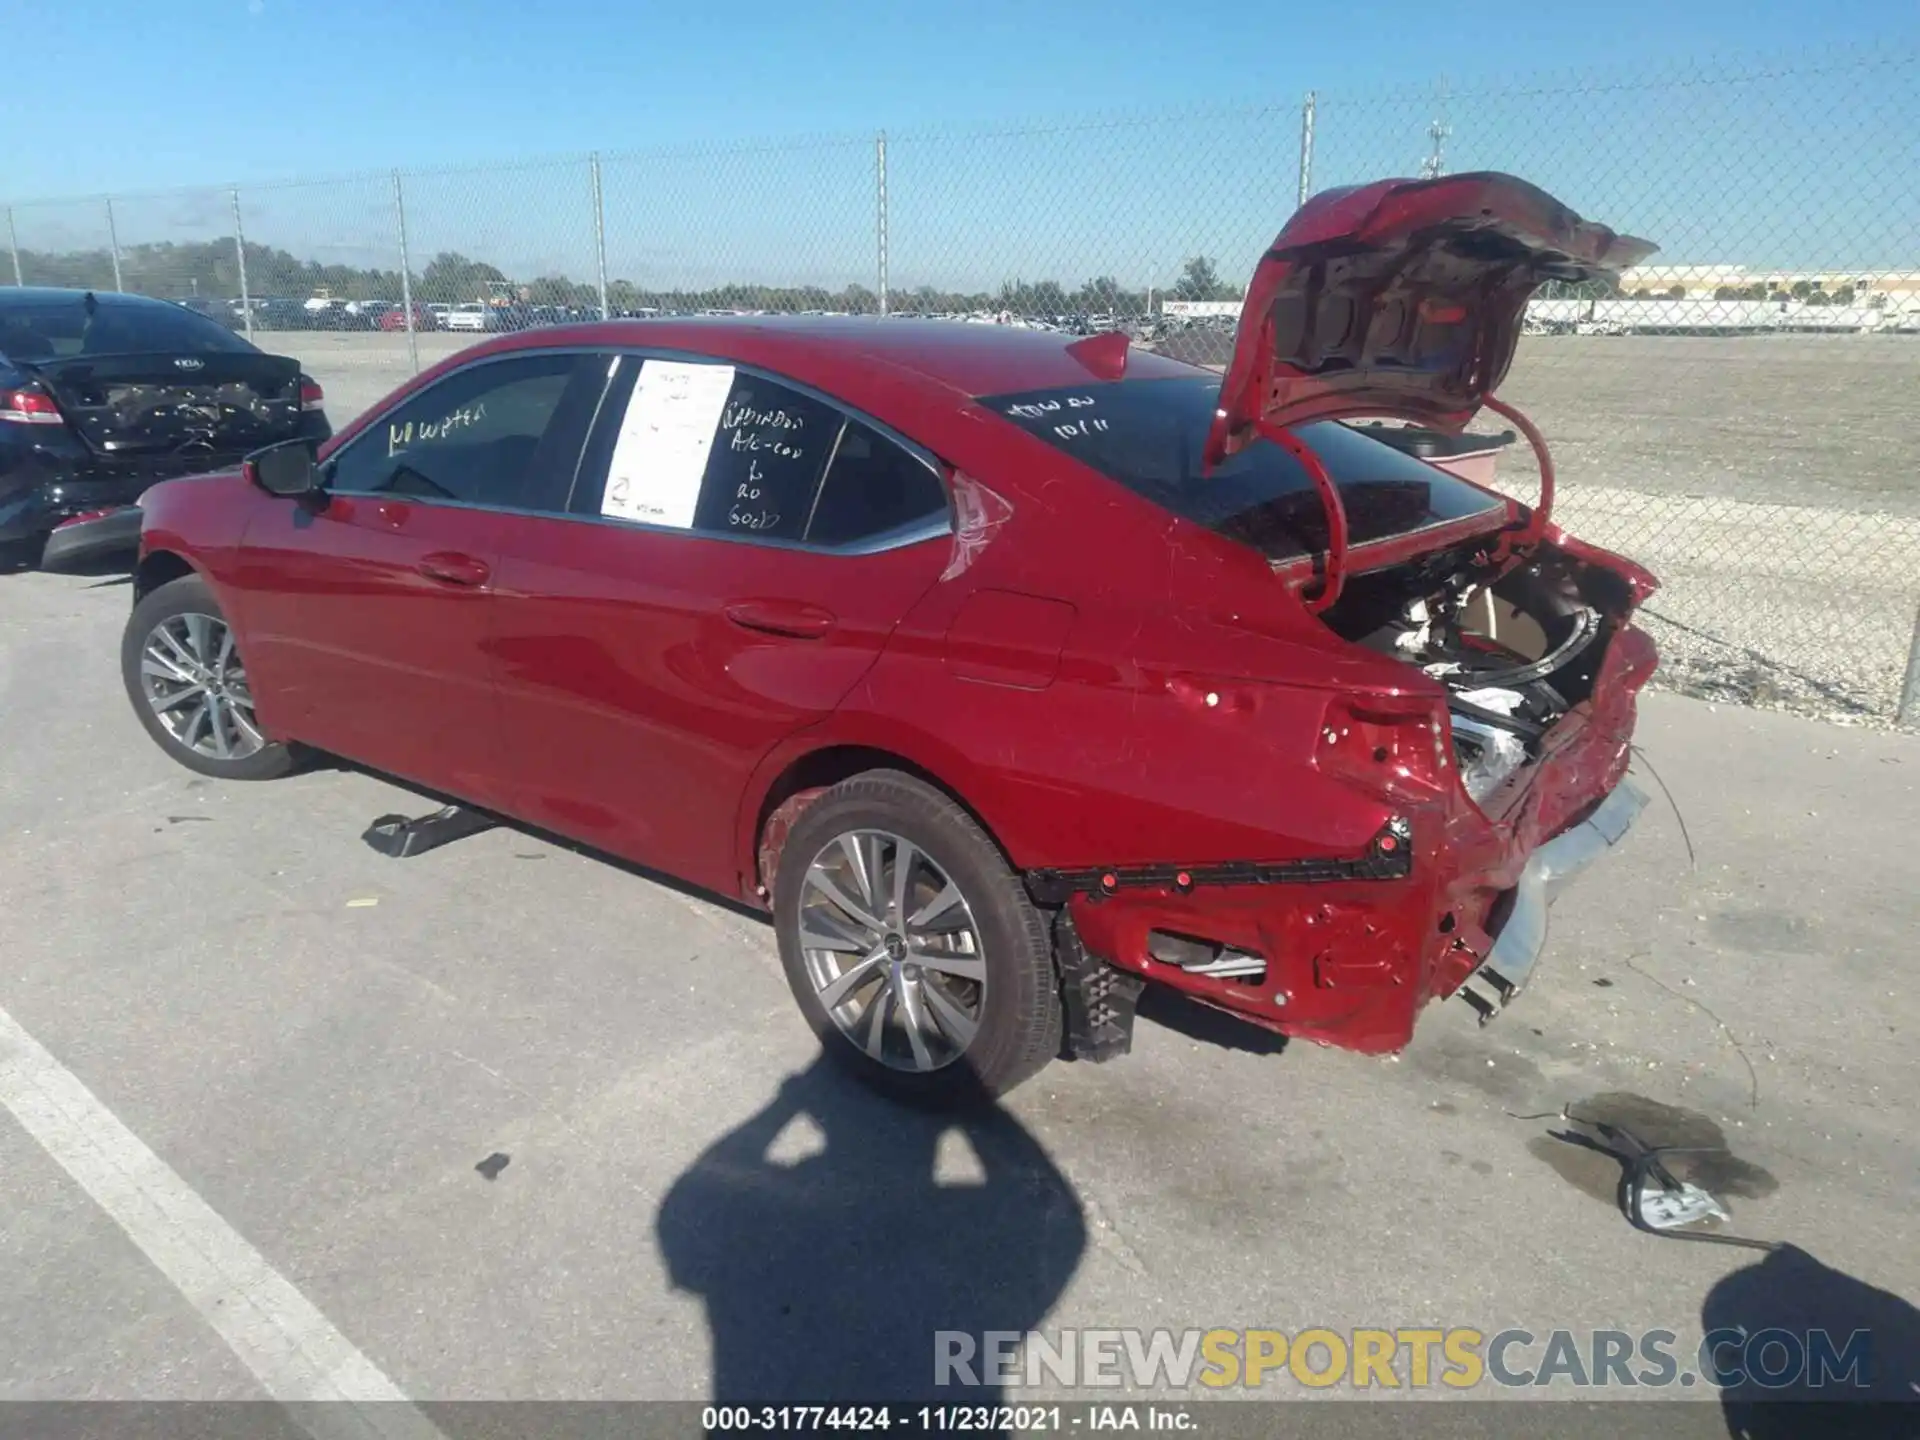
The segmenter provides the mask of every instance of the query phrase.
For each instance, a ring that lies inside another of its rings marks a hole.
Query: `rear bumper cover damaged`
[[[1623,838],[1647,803],[1647,795],[1629,780],[1623,779],[1588,818],[1540,846],[1531,856],[1518,879],[1509,913],[1485,959],[1460,987],[1460,996],[1478,1012],[1482,1025],[1490,1021],[1526,987],[1546,942],[1548,910],[1562,888]]]

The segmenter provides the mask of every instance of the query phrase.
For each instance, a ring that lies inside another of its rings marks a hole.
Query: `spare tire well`
[[[754,830],[753,874],[746,887],[748,901],[767,905],[787,834],[813,800],[832,786],[869,770],[892,770],[908,774],[941,791],[970,814],[1005,857],[1005,850],[989,825],[960,794],[938,776],[902,756],[875,747],[847,745],[826,747],[799,757],[773,784],[762,801]]]

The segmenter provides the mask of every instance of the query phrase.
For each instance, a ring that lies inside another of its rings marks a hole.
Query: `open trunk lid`
[[[1311,422],[1373,416],[1407,420],[1451,434],[1463,430],[1484,404],[1513,421],[1533,446],[1541,467],[1541,501],[1524,522],[1524,540],[1539,538],[1551,507],[1554,471],[1543,439],[1527,419],[1492,396],[1511,364],[1528,299],[1545,280],[1580,282],[1609,276],[1655,252],[1656,246],[1586,221],[1541,189],[1510,175],[1482,171],[1429,180],[1389,180],[1321,193],[1297,211],[1254,270],[1206,443],[1204,461],[1209,471],[1260,438],[1291,451],[1308,471],[1325,514],[1327,539],[1322,579],[1306,603],[1321,612],[1337,602],[1347,571],[1348,519],[1334,479],[1293,428]]]
[[[29,367],[51,395],[70,424],[93,449],[105,456],[161,453],[221,455],[240,453],[300,434],[302,376],[297,360],[245,351],[192,354],[102,354],[38,362]]]
[[[1209,449],[1216,460],[1248,444],[1263,428],[1358,416],[1392,416],[1455,432],[1465,427],[1505,376],[1515,350],[1527,299],[1546,280],[1581,281],[1610,276],[1653,253],[1656,246],[1584,220],[1545,191],[1516,177],[1487,171],[1427,180],[1389,180],[1315,195],[1290,219],[1256,269],[1244,303]]]

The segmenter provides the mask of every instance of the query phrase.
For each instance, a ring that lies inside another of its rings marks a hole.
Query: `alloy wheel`
[[[907,839],[886,830],[847,831],[827,843],[812,859],[804,876],[799,913],[799,938],[807,973],[821,1004],[845,1036],[872,1059],[894,1069],[922,1072],[943,1069],[961,1058],[981,1022],[988,978],[980,931],[967,898],[937,862]]]
[[[186,612],[162,619],[147,635],[140,658],[141,687],[149,707],[172,739],[189,751],[217,760],[241,760],[260,752],[267,743],[254,718],[253,697],[230,629],[220,617]]]

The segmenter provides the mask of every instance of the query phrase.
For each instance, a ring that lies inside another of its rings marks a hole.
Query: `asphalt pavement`
[[[733,1398],[807,1384],[838,1394],[924,1391],[937,1330],[1236,1327],[1666,1328],[1697,1339],[1704,1320],[1762,1324],[1769,1287],[1757,1253],[1637,1234],[1612,1205],[1612,1163],[1547,1137],[1567,1104],[1690,1143],[1725,1144],[1694,1173],[1732,1210],[1734,1232],[1793,1242],[1832,1283],[1821,1324],[1845,1328],[1862,1286],[1920,1301],[1920,1147],[1911,1124],[1920,1071],[1912,938],[1920,926],[1911,834],[1920,806],[1920,740],[1653,695],[1640,738],[1664,785],[1633,834],[1559,901],[1542,973],[1513,1009],[1484,1030],[1459,1003],[1430,1009],[1411,1050],[1390,1060],[1275,1042],[1204,1013],[1158,1005],[1126,1060],[1051,1066],[995,1116],[957,1125],[888,1108],[822,1072],[760,919],[620,865],[506,828],[396,862],[359,839],[374,817],[434,803],[352,770],[319,768],[267,785],[213,783],[172,765],[140,731],[119,685],[116,654],[129,591],[112,577],[11,575],[0,588],[0,1399],[258,1399],[325,1383],[366,1399]],[[1674,1430],[1724,1434],[1710,1391],[1696,1386]]]

